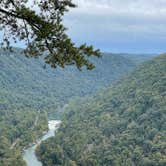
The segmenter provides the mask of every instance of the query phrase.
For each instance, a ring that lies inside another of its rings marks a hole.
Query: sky
[[[78,44],[84,43],[91,44],[105,52],[113,52],[140,53],[161,53],[166,52],[166,0],[73,0],[77,6],[77,8],[71,10],[66,14],[64,19],[64,23],[68,29],[68,33],[71,38]]]
[[[73,40],[77,45],[84,43],[86,43],[89,45],[93,44],[95,48],[99,48],[102,52],[123,53],[161,53],[166,52],[166,0],[72,0],[77,6],[77,8],[72,9],[64,15],[64,24],[68,29],[67,33]],[[17,43],[19,47],[22,44]]]

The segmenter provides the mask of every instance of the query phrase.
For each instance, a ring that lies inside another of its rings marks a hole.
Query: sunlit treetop
[[[11,48],[10,39],[14,39],[14,42],[22,41],[26,44],[25,54],[29,57],[38,57],[44,54],[45,56],[45,62],[53,67],[58,67],[56,66],[64,67],[67,65],[76,65],[79,70],[85,65],[88,69],[93,69],[94,65],[88,60],[90,56],[100,56],[99,50],[94,50],[93,46],[88,46],[85,44],[78,46],[74,44],[66,33],[66,29],[63,24],[62,21],[64,14],[71,8],[77,7],[72,2],[72,0],[0,0],[0,27],[3,33],[4,33],[3,38],[2,46],[9,49]]]

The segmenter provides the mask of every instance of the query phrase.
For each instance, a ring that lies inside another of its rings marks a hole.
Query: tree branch
[[[5,10],[1,8],[0,7],[0,12],[13,17],[23,19],[18,15],[13,13]]]

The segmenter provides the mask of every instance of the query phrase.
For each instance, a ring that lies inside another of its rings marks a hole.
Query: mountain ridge
[[[107,86],[112,82],[129,71],[137,65],[136,61],[132,59],[124,57],[120,55],[103,55],[103,58],[99,59],[91,59],[96,64],[96,68],[92,71],[88,71],[84,70],[81,72],[73,67],[67,67],[63,72],[63,69],[52,69],[47,66],[46,65],[46,69],[43,68],[44,64],[43,60],[25,58],[21,53],[22,50],[17,48],[15,52],[11,53],[0,50],[0,84],[1,90],[0,92],[2,97],[0,101],[1,109],[21,109],[26,106],[27,107],[32,107],[36,109],[50,109],[51,107],[56,108],[59,103],[64,103],[73,96],[84,96],[90,93],[92,93],[101,88]]]
[[[51,165],[76,166],[117,166],[121,165],[126,166],[131,166],[135,165],[140,166],[164,166],[166,163],[165,154],[166,130],[166,102],[166,54],[163,54],[137,67],[124,78],[120,80],[110,87],[105,89],[90,97],[70,102],[63,119],[63,123],[56,136],[56,138],[53,138],[44,142],[38,147],[37,152],[39,159],[43,162],[45,166]],[[58,160],[53,160],[54,157]]]

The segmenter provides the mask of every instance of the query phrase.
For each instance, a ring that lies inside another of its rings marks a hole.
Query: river
[[[24,150],[23,157],[23,158],[26,162],[27,166],[42,166],[42,163],[39,161],[38,160],[35,154],[35,150],[38,145],[43,141],[49,138],[54,136],[55,135],[55,131],[59,128],[61,121],[59,120],[52,120],[48,121],[48,127],[49,129],[47,133],[43,135],[41,139],[37,141],[37,143],[28,148]]]

